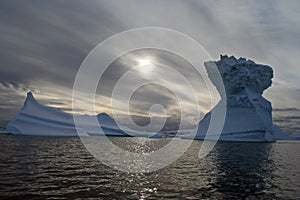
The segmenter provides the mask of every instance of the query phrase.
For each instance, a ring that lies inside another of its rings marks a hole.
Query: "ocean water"
[[[300,199],[300,143],[296,141],[281,141],[274,143],[252,143],[218,142],[211,153],[202,160],[197,157],[202,141],[195,141],[186,153],[170,166],[154,172],[141,174],[134,174],[117,171],[102,164],[93,157],[89,153],[82,144],[79,138],[53,137],[40,137],[22,136],[0,135],[0,199],[80,199],[86,198],[95,199]],[[136,138],[112,138],[113,143],[121,145],[135,143]],[[149,143],[166,143],[170,139],[149,139]],[[130,145],[125,148],[137,148],[137,145]]]

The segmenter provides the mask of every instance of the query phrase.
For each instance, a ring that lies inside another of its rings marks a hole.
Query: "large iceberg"
[[[129,136],[125,132],[120,129],[116,123],[108,114],[104,113],[97,115],[97,118],[102,129],[98,126],[92,125],[91,120],[92,116],[87,115],[77,116],[81,122],[81,127],[75,127],[73,116],[58,109],[46,106],[39,103],[34,97],[31,92],[29,92],[26,99],[23,107],[20,112],[15,117],[11,122],[7,125],[6,130],[8,133],[21,135],[34,135],[57,136],[76,136],[81,135],[85,136],[92,135],[100,135],[125,136]]]
[[[221,59],[218,61],[209,61],[204,64],[209,77],[220,93],[221,101],[208,113],[204,117],[199,124],[196,136],[192,135],[184,136],[182,138],[208,139],[214,140],[233,141],[271,142],[280,139],[296,139],[296,137],[291,134],[282,133],[279,128],[272,123],[272,107],[270,102],[262,96],[264,90],[265,90],[272,85],[273,71],[271,67],[267,65],[257,64],[253,61],[242,58],[237,59],[233,56],[230,57],[221,55]],[[226,112],[224,126],[221,134],[207,134],[210,121],[216,119],[211,119],[213,110],[220,108],[222,106],[226,106]],[[222,89],[216,77],[216,66],[220,73],[225,89],[225,93],[222,94],[221,89]]]
[[[272,123],[272,106],[270,102],[262,96],[264,90],[272,85],[273,71],[271,67],[267,65],[257,64],[253,61],[242,58],[236,59],[235,57],[221,56],[220,61],[211,61],[204,64],[209,77],[220,93],[221,99],[219,103],[208,113],[204,117],[199,123],[196,135],[190,130],[177,131],[177,136],[182,138],[195,139],[205,139],[231,141],[269,142],[281,139],[287,140],[296,139],[300,139],[300,134],[289,134],[281,132],[279,128]],[[23,108],[7,126],[5,131],[12,134],[27,135],[67,136],[81,136],[100,135],[123,136],[142,136],[156,138],[163,137],[157,133],[136,132],[126,127],[118,125],[108,114],[102,113],[96,116],[83,115],[75,117],[58,109],[49,107],[41,104],[34,98],[31,92],[28,92]],[[224,125],[221,134],[213,133],[207,134],[209,125],[212,118],[212,112],[218,109],[226,104],[226,112]],[[215,70],[219,70],[225,89],[225,93],[222,93],[222,89],[219,85]],[[76,128],[74,121],[79,120],[81,124]],[[94,123],[95,117],[101,126]]]

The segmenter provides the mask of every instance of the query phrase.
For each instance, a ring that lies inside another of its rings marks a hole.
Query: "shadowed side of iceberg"
[[[82,127],[76,127],[74,123],[73,116],[58,109],[46,106],[39,103],[33,96],[31,92],[29,92],[26,99],[23,107],[21,110],[7,126],[5,130],[9,133],[19,135],[29,135],[52,136],[89,136],[89,134],[96,135],[105,135],[120,136],[129,136],[117,127],[116,124],[112,118],[106,116],[106,121],[98,115],[99,119],[104,121],[104,125],[100,122],[102,129],[102,131],[99,126],[93,126],[89,124],[89,120],[91,116],[84,115],[79,117],[85,122]],[[105,114],[100,114],[102,116]]]
[[[298,137],[285,133],[281,132],[279,128],[272,123],[272,106],[270,102],[262,96],[264,90],[265,90],[272,85],[273,71],[271,67],[267,65],[257,64],[253,61],[242,58],[237,59],[233,56],[230,57],[221,55],[221,59],[218,61],[209,61],[204,64],[209,77],[220,93],[221,97],[221,101],[208,113],[205,116],[199,123],[196,136],[188,135],[181,137],[187,139],[201,139],[231,141],[262,142],[272,142],[281,139],[295,139]],[[216,109],[220,109],[221,106],[225,106],[222,102],[226,101],[226,111],[224,127],[221,133],[207,133],[211,120],[217,120],[212,118],[212,112]],[[220,87],[215,77],[216,66],[222,78],[225,88],[226,95],[223,95],[220,91]]]
[[[41,135],[64,136],[78,136],[78,134],[75,125],[74,125],[72,116],[57,109],[45,106],[36,101],[31,92],[29,92],[25,101],[24,105],[21,110],[7,126],[6,128],[8,132],[12,134],[25,135]],[[86,133],[82,130],[78,132],[84,134]]]
[[[236,141],[262,142],[267,141],[266,136],[267,133],[263,123],[258,117],[258,116],[254,110],[249,110],[242,108],[231,108],[227,109],[224,126],[221,135],[219,135],[216,133],[210,133],[208,136],[207,131],[210,123],[211,117],[211,112],[207,113],[201,121],[198,126],[198,130],[196,136],[192,136],[186,135],[181,138],[188,139],[198,139],[203,140],[204,138],[210,140]],[[270,141],[274,141],[271,138]]]

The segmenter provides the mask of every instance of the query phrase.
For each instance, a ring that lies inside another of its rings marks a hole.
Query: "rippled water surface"
[[[100,163],[85,149],[79,138],[18,136],[0,135],[0,197],[15,199],[70,199],[83,198],[108,199],[231,199],[235,198],[242,199],[300,199],[300,143],[296,141],[282,141],[274,143],[241,143],[219,142],[208,156],[201,160],[197,158],[202,141],[195,141],[187,152],[174,163],[166,168],[151,173],[139,174],[132,174],[114,170]],[[132,152],[136,150],[135,138],[113,138],[112,141],[116,144],[131,144],[125,148],[133,148]],[[168,139],[149,139],[152,146],[156,146],[157,143],[167,143]]]

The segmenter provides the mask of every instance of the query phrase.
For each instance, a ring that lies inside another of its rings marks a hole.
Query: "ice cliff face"
[[[227,105],[235,107],[237,106],[242,107],[254,108],[253,104],[250,100],[247,91],[250,91],[257,96],[261,96],[264,90],[271,86],[272,82],[273,75],[273,71],[271,67],[267,65],[256,64],[256,63],[250,60],[246,60],[245,58],[241,58],[237,59],[233,56],[229,57],[225,55],[226,56],[221,56],[220,60],[215,62],[214,61],[215,65],[211,65],[212,61],[204,63],[206,68],[209,76],[213,83],[216,83],[215,77],[211,68],[212,67],[217,66],[223,81],[225,87],[227,99]],[[215,85],[219,91],[218,84]]]
[[[277,128],[275,128],[272,122],[272,108],[271,103],[262,96],[264,90],[265,90],[272,85],[273,71],[271,67],[267,65],[257,64],[253,61],[242,58],[237,59],[233,56],[230,57],[221,55],[221,59],[218,61],[211,61],[204,64],[209,77],[220,93],[222,100],[226,100],[226,114],[224,127],[219,140],[242,141],[258,141],[256,142],[272,141],[277,140],[276,136],[281,131]],[[209,112],[199,124],[196,139],[204,139],[208,129],[211,118],[211,112]],[[225,94],[222,94],[215,74],[216,70],[216,66],[222,78],[225,89]],[[209,139],[218,139],[217,136],[211,135]],[[214,109],[221,105],[219,102]]]

